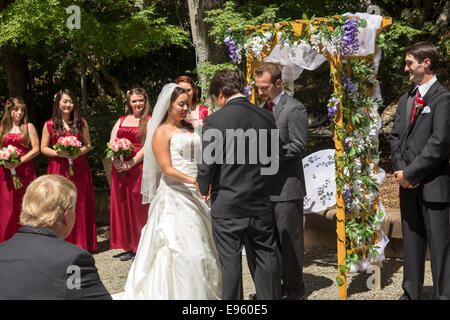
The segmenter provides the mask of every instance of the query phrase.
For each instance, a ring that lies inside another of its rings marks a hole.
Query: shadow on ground
[[[97,223],[97,233],[98,249],[96,253],[97,254],[108,251],[110,248],[109,249],[110,240],[109,242],[110,237],[109,224]]]
[[[381,290],[386,287],[394,283],[393,277],[399,270],[402,266],[402,261],[397,259],[388,259],[383,262],[383,266],[381,269]],[[368,284],[367,284],[370,274],[366,272],[360,273],[352,277],[347,290],[349,296],[356,294],[363,293],[368,291]]]

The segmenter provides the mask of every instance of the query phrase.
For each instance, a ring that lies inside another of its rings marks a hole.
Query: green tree
[[[143,85],[147,83],[149,88],[160,83],[147,81],[154,74],[172,74],[180,71],[167,72],[167,68],[185,68],[179,57],[171,55],[172,52],[187,56],[190,52],[186,49],[190,33],[169,19],[167,7],[173,11],[175,2],[170,0],[150,1],[143,1],[136,5],[137,1],[115,0],[85,1],[59,0],[17,0],[0,2],[0,59],[7,76],[1,75],[0,82],[7,84],[9,95],[30,95],[27,104],[39,131],[44,121],[50,117],[54,93],[63,87],[68,87],[80,94],[80,76],[84,75],[95,85],[87,87],[88,103],[83,109],[83,114],[88,120],[94,147],[88,156],[94,171],[100,171],[104,147],[113,124],[124,111],[124,93],[133,85]],[[80,29],[68,27],[73,20],[75,12],[66,9],[74,4],[80,7]],[[135,70],[140,67],[146,65],[145,75]],[[153,59],[153,54],[161,59],[163,66],[159,65],[159,61]],[[84,65],[88,68],[85,72],[80,68]],[[137,72],[142,76],[138,79],[134,76]],[[46,159],[37,159],[38,165],[40,161],[45,163]]]

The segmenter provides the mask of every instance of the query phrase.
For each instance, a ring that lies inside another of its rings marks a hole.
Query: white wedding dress
[[[221,278],[219,260],[212,236],[212,230],[210,216],[210,210],[205,202],[200,199],[194,186],[175,181],[163,175],[160,181],[156,196],[152,200],[149,210],[147,224],[143,227],[139,244],[135,259],[129,272],[124,292],[113,297],[118,299],[185,300],[200,300],[221,299]],[[197,148],[201,148],[201,139],[197,133],[190,134],[186,129],[172,135],[170,143],[170,150],[172,166],[186,174],[196,178],[197,172],[197,166],[193,158],[186,159],[185,150]]]

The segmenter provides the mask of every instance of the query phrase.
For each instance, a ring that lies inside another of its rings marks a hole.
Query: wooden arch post
[[[345,225],[346,221],[345,205],[342,192],[337,189],[336,196],[336,216],[337,224],[336,228],[337,236],[338,266],[346,266],[346,253],[350,253],[354,250],[347,250]],[[343,69],[342,57],[336,54],[332,55],[327,52],[326,58],[330,66],[330,72],[332,78],[335,93],[341,85],[340,77]],[[312,24],[316,26],[327,22],[328,18],[316,18],[313,20],[297,20],[293,22],[280,22],[276,24],[275,31],[279,30],[281,26],[290,23],[296,35],[301,36],[305,28]],[[335,148],[336,172],[337,175],[344,175],[343,170],[339,162],[343,155],[344,149],[344,143],[335,130],[334,135]],[[247,56],[247,76],[246,78],[248,87],[252,86],[252,80],[255,70],[262,62],[251,54]],[[346,275],[339,272],[338,276],[342,281],[342,285],[339,286],[339,299],[347,299],[347,286]],[[339,108],[339,112],[335,116],[335,128],[341,128],[345,126],[343,117],[342,108]],[[250,33],[254,31],[265,31],[271,26],[262,24],[261,26],[247,26],[246,31]],[[377,32],[377,38],[383,29],[392,24],[392,18],[384,17],[380,28]],[[270,48],[264,48],[262,58],[262,60],[269,55],[278,41],[275,36],[275,40],[270,44]],[[254,103],[256,102],[256,92],[254,88],[248,91],[251,93],[249,100]],[[352,59],[362,58],[372,62],[374,57],[352,57]],[[376,207],[378,210],[378,196],[375,200]],[[376,173],[378,170],[377,165],[375,167]],[[339,104],[342,105],[342,100]]]

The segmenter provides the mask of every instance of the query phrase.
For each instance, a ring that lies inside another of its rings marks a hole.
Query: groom
[[[435,75],[436,66],[439,59],[439,53],[432,44],[425,42],[417,43],[406,49],[405,72],[409,72],[409,80],[416,85],[412,91],[403,95],[400,99],[393,128],[390,134],[390,138],[394,175],[400,186],[400,206],[402,223],[404,267],[403,289],[404,293],[400,300],[419,300],[423,285],[426,247],[429,243],[431,254],[431,266],[435,295],[439,299],[450,300],[450,227],[449,222],[450,200],[450,166],[449,162],[450,136],[450,91],[440,84]]]
[[[271,164],[278,161],[278,137],[273,115],[249,102],[243,94],[243,83],[238,73],[231,70],[223,70],[215,74],[210,85],[210,92],[216,104],[222,108],[206,118],[203,127],[203,163],[199,165],[197,178],[201,195],[206,197],[211,184],[212,209],[211,209],[213,236],[220,258],[222,274],[222,300],[243,300],[241,252],[246,238],[249,243],[245,250],[251,250],[256,259],[255,274],[255,286],[258,299],[280,299],[280,257],[275,238],[275,225],[271,211],[269,196],[269,175],[260,174],[265,170],[261,156],[261,150],[268,149],[277,157]],[[215,161],[209,161],[206,152],[216,145]],[[209,141],[210,134],[219,134],[222,138]],[[239,132],[244,133],[243,144],[239,142]],[[266,135],[266,145],[262,140],[262,135]],[[275,137],[276,145],[273,149],[272,143]],[[251,157],[257,153],[260,157]],[[230,131],[237,134],[230,136]]]

